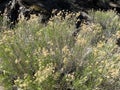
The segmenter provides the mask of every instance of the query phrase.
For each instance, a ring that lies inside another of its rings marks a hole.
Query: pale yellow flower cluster
[[[52,21],[48,21],[48,25],[53,26],[54,24],[54,22]]]
[[[72,17],[72,22],[75,22],[76,20],[76,16],[77,18],[80,14],[80,12],[76,13],[71,12],[62,10],[63,11],[56,12],[56,10],[52,10],[54,11],[51,13],[55,14],[53,18],[52,16],[48,22],[48,25],[53,26],[55,24],[60,23],[64,23],[65,25],[66,21],[68,23],[69,21],[69,25],[71,23],[71,19]]]
[[[100,42],[101,43],[98,43],[96,48],[93,48],[94,52],[93,51],[94,55],[94,56],[101,57],[103,57],[107,55],[107,54],[108,53],[103,50],[100,49],[104,46],[104,43]]]
[[[0,40],[0,45],[6,42],[8,42],[8,40],[12,40],[14,37],[14,32],[11,30],[7,30],[3,32],[1,37]]]
[[[43,81],[49,77],[51,74],[52,76],[52,74],[54,71],[54,67],[52,63],[50,63],[43,69],[40,68],[35,74],[36,80],[38,83],[44,82]]]
[[[93,38],[97,38],[95,37],[97,33],[98,34],[101,30],[101,27],[99,25],[95,25],[92,23],[89,25],[87,25],[83,24],[80,31],[80,35],[79,33],[78,36],[76,39],[76,45],[78,45],[82,47],[84,47],[88,45],[90,46],[91,41]]]
[[[105,67],[107,70],[107,77],[108,77],[111,78],[109,77],[114,78],[118,78],[120,75],[120,70],[119,63],[114,63],[117,61],[108,61],[105,63]]]
[[[97,48],[102,48],[104,46],[104,42],[99,41],[101,42],[97,43]]]
[[[109,79],[110,78],[115,78],[113,79],[118,78],[119,78],[120,74],[120,70],[117,64],[114,64],[114,61],[111,61],[111,62],[107,60],[104,59],[98,62],[97,60],[95,64],[97,66],[99,73],[104,73],[105,77]]]
[[[94,24],[92,23],[88,25],[83,24],[81,28],[82,29],[81,32],[82,34],[87,35],[89,34],[90,36],[94,35],[92,36],[97,35],[95,34],[101,32],[102,29],[100,25],[98,24]]]
[[[69,58],[71,55],[71,54],[70,50],[66,44],[62,49],[62,54],[63,52],[62,59],[63,57],[63,62],[65,65],[69,63]]]
[[[120,73],[120,70],[118,69],[113,68],[113,69],[108,70],[108,74],[110,77],[115,78],[119,77]]]
[[[16,81],[15,79],[14,81],[17,86],[18,84],[18,86],[21,90],[25,90],[28,89],[29,85],[32,81],[33,80],[28,80],[29,78],[30,77],[26,74],[24,74],[24,79],[21,79],[19,76]]]
[[[73,73],[69,74],[65,74],[67,75],[64,77],[66,77],[66,81],[73,81],[75,78],[75,74]]]
[[[45,56],[45,57],[49,55],[49,51],[47,49],[43,48],[42,51],[43,56]]]
[[[39,39],[42,35],[41,30],[40,30],[36,32],[36,35]]]
[[[43,47],[42,50],[42,54],[45,58],[46,57],[50,55],[55,55],[55,52],[51,47],[49,51]],[[51,44],[52,44],[52,43],[51,42]]]
[[[51,46],[53,46],[54,45],[52,41],[48,41],[47,44]]]
[[[100,40],[94,48],[93,46],[93,52],[95,64],[94,64],[97,68],[98,72],[104,74],[104,76],[108,79],[115,79],[119,78],[120,74],[120,66],[119,68],[120,62],[119,63],[120,58],[119,49],[115,44],[115,40],[112,36],[112,38],[110,38],[106,41],[108,42],[101,41]],[[118,31],[117,34],[118,36]],[[116,37],[115,35],[114,37]]]
[[[22,60],[20,59],[16,59],[15,62],[15,64],[17,64]]]
[[[28,20],[27,21],[23,15],[20,15],[18,26],[20,26],[18,29],[18,30],[21,29],[23,30],[23,27],[27,27],[25,28],[27,29],[31,28],[29,29],[34,28],[35,29],[36,28],[40,25],[39,21],[40,19],[41,18],[37,16],[33,14],[34,15],[30,15],[30,19]],[[34,27],[31,26],[35,25],[34,26]]]
[[[69,54],[70,52],[70,51],[67,45],[66,45],[62,48],[62,52],[65,54]]]
[[[39,56],[41,49],[41,47],[38,47],[38,48],[34,50],[33,55],[38,56]]]
[[[33,55],[38,56],[36,57],[40,60],[37,61],[41,61],[41,58],[44,57],[51,56],[55,55],[55,51],[52,47],[53,45],[54,44],[50,41],[46,43],[52,48],[48,48],[50,49],[48,50],[47,48],[43,47],[38,47],[38,48],[34,50]]]
[[[120,30],[116,32],[117,39],[118,38],[120,38]]]
[[[86,45],[87,41],[85,38],[77,38],[76,44],[81,45],[79,46],[83,46]]]
[[[50,55],[55,55],[55,52],[51,47],[50,51]]]

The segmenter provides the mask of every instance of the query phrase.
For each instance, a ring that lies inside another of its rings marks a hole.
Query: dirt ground
[[[5,89],[1,86],[0,85],[0,90],[4,90]]]

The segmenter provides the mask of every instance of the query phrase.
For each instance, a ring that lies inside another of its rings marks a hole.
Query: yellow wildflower
[[[85,38],[78,38],[76,43],[79,45],[83,46],[84,45],[88,42],[87,41]]]
[[[43,48],[42,51],[42,53],[45,57],[49,55],[49,53],[47,49]]]

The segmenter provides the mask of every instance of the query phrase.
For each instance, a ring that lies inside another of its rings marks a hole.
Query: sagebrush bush
[[[115,29],[115,31],[110,30],[110,37],[108,38],[106,32],[101,23],[105,23],[102,21],[98,22],[98,15],[93,16],[97,19],[97,23],[92,23],[88,25],[82,24],[81,29],[77,37],[73,37],[72,34],[75,29],[74,22],[75,24],[75,18],[67,17],[63,20],[59,15],[50,19],[47,25],[43,25],[38,23],[38,18],[32,17],[29,21],[21,20],[15,28],[11,30],[8,29],[4,31],[0,32],[0,72],[1,70],[0,77],[1,81],[6,90],[11,90],[14,88],[18,88],[24,90],[73,90],[71,89],[80,90],[120,90],[120,71],[119,73],[120,67],[120,48],[116,44],[116,40],[120,35],[120,29]],[[96,38],[97,35],[101,36],[105,36],[106,41],[100,38],[101,39]],[[114,24],[119,22],[115,19]],[[112,19],[107,17],[105,19],[107,20]],[[118,24],[116,27],[115,28],[120,27]],[[106,26],[106,30],[110,27]],[[107,30],[108,34],[109,36],[109,32]],[[108,11],[107,13],[111,12]]]
[[[92,18],[94,22],[95,23],[99,23],[102,29],[102,31],[96,35],[96,39],[97,37],[98,39],[92,41],[96,42],[95,41],[97,40],[97,42],[100,40],[104,40],[104,41],[110,38],[111,38],[112,35],[116,33],[116,31],[120,30],[120,24],[119,26],[120,22],[119,24],[120,20],[119,15],[118,16],[117,12],[110,10],[106,11],[90,11],[89,13]]]

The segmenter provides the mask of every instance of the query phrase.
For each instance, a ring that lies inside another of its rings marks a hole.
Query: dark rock
[[[42,18],[41,22],[43,23],[47,22],[52,15],[52,10],[55,9],[59,11],[62,10],[66,11],[77,12],[81,11],[84,12],[90,9],[100,9],[105,10],[117,8],[115,9],[118,10],[119,13],[120,7],[120,0],[107,0],[109,1],[101,0],[1,0],[0,3],[0,10],[3,15],[4,12],[10,21],[11,22],[12,22],[10,26],[11,26],[18,22],[18,17],[21,12],[22,12],[24,16],[25,16],[27,20],[28,19],[30,18],[30,14],[41,14],[43,18]],[[80,15],[79,18],[80,20],[82,17],[82,21],[84,19],[85,21],[87,15],[84,16]],[[82,22],[79,22],[76,24],[76,28],[78,28],[80,23]]]
[[[7,5],[11,0],[0,0],[0,14],[3,14],[5,9]]]
[[[116,43],[119,47],[120,45],[120,38],[118,38]]]

